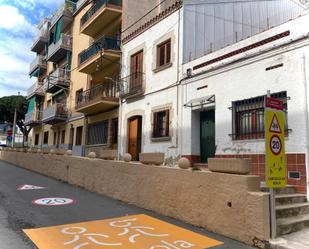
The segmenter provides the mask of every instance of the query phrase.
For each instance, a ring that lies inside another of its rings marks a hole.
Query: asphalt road
[[[43,227],[75,223],[88,221],[99,220],[137,214],[145,214],[201,234],[223,242],[225,244],[212,248],[231,249],[246,249],[253,248],[238,242],[230,239],[184,223],[180,221],[157,214],[137,207],[132,205],[90,192],[84,189],[61,182],[41,175],[0,161],[0,249],[26,249],[37,248],[22,231],[22,229]],[[76,203],[69,205],[48,207],[31,204],[33,200],[50,196],[64,197],[76,200]],[[24,184],[27,184],[48,187],[46,189],[36,190],[18,191],[17,187]]]

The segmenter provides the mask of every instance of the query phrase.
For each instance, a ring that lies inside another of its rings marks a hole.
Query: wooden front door
[[[138,161],[139,159],[139,154],[141,151],[141,143],[142,123],[142,117],[140,116],[136,116],[129,119],[129,123],[128,142],[128,154],[129,152],[132,156],[132,160],[134,161]]]
[[[205,111],[200,113],[200,144],[201,162],[204,163],[208,163],[208,158],[216,156],[215,155],[215,149],[216,151],[215,144],[215,111],[213,110],[208,110],[210,111]]]

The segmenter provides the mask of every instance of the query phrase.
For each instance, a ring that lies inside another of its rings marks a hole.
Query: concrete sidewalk
[[[309,228],[305,228],[300,231],[296,232],[286,235],[280,237],[276,239],[271,241],[271,248],[274,249],[308,249],[309,247]]]

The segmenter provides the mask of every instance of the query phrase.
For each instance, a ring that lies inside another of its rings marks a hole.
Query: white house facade
[[[308,154],[309,144],[309,98],[308,83],[309,29],[307,25],[309,17],[305,8],[292,1],[223,1],[219,5],[212,1],[187,0],[182,2],[177,0],[172,6],[146,22],[140,28],[123,38],[122,53],[122,63],[121,100],[119,120],[119,155],[129,152],[136,161],[140,152],[165,152],[166,164],[175,163],[179,157],[187,157],[194,163],[207,163],[209,157],[230,157],[251,158],[253,165],[251,173],[265,179],[264,104],[264,97],[269,89],[274,98],[283,99],[286,116],[285,128],[288,177],[288,183],[294,185],[300,193],[308,192],[308,182],[307,178],[309,166]]]

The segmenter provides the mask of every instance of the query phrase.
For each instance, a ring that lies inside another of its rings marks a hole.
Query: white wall
[[[266,94],[267,90],[274,92],[287,91],[287,95],[292,99],[288,101],[288,122],[289,128],[293,130],[286,139],[286,152],[300,152],[305,153],[308,144],[307,139],[306,115],[307,111],[305,91],[304,66],[304,53],[308,53],[309,49],[308,39],[305,43],[292,44],[276,51],[272,51],[221,69],[210,71],[199,76],[186,81],[183,86],[183,104],[193,99],[214,94],[216,99],[215,107],[216,121],[216,141],[217,149],[216,154],[257,153],[264,153],[264,139],[233,141],[229,134],[232,134],[232,111],[227,108],[232,107],[232,101],[246,99]],[[193,141],[189,132],[184,132],[182,135],[182,154],[189,155],[196,155],[196,151],[191,150]],[[192,113],[191,108],[183,107],[182,124],[183,130],[188,130],[191,125],[191,118]],[[267,71],[264,68],[275,65],[283,63],[283,67]],[[197,88],[205,85],[209,86],[201,90],[197,90]]]
[[[177,118],[177,89],[176,85],[178,81],[178,40],[179,18],[179,12],[178,10],[131,41],[123,45],[122,50],[123,53],[122,64],[125,65],[122,70],[122,77],[124,78],[130,74],[130,56],[142,49],[144,54],[143,58],[145,78],[145,95],[128,100],[121,105],[120,137],[119,150],[120,154],[127,152],[127,136],[128,124],[127,119],[139,113],[143,115],[142,136],[142,152],[165,152],[167,157],[177,155],[176,142]],[[170,130],[171,140],[163,142],[155,142],[151,141],[152,123],[152,109],[168,105],[171,109],[170,114]],[[171,58],[172,66],[161,71],[155,72],[156,52],[156,46],[163,41],[171,38]]]

